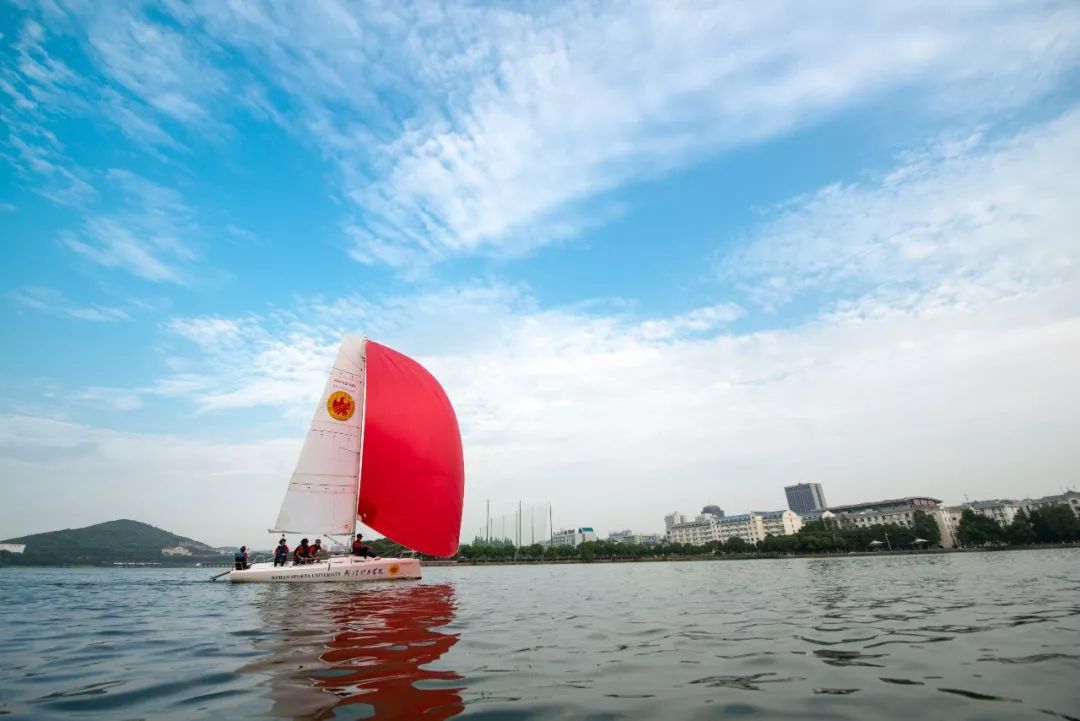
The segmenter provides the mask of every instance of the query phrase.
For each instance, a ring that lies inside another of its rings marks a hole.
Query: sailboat
[[[454,409],[438,381],[415,360],[367,338],[348,337],[343,341],[317,407],[272,532],[353,537],[357,521],[406,547],[434,556],[452,556],[458,549],[464,489],[464,468],[460,433]],[[372,558],[334,556],[301,565],[274,566],[273,562],[262,562],[228,573],[231,582],[343,582],[421,578],[421,563],[415,558]]]

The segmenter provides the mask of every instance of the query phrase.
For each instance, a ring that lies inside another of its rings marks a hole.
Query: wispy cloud
[[[121,208],[114,213],[88,216],[80,232],[67,232],[62,240],[66,246],[82,257],[106,268],[123,270],[151,282],[185,283],[189,280],[184,268],[198,258],[187,237],[198,233],[192,213],[175,190],[161,186],[129,171],[114,169],[106,172],[106,177],[121,199]]]
[[[19,307],[63,318],[100,322],[113,322],[129,320],[131,316],[121,308],[97,305],[78,305],[67,299],[61,291],[52,288],[33,286],[26,286],[9,294],[13,302]]]
[[[188,34],[166,23],[155,22],[136,8],[115,7],[106,12],[78,13],[79,18],[88,21],[87,40],[91,51],[104,75],[131,95],[163,115],[185,125],[212,125],[213,115],[205,106],[211,101],[227,92],[229,86],[226,74],[220,67],[225,59],[221,56],[216,57],[215,47],[205,39],[190,39]]]
[[[576,4],[517,11],[487,7],[395,7],[393,12],[325,2],[297,14],[269,6],[242,10],[218,3],[203,3],[198,13],[216,42],[242,49],[267,80],[292,97],[300,110],[298,132],[313,141],[340,167],[345,193],[364,212],[351,231],[358,260],[401,265],[426,257],[502,247],[527,248],[573,230],[583,220],[575,205],[610,189],[693,162],[726,147],[760,141],[865,102],[868,96],[904,89],[915,106],[978,117],[1045,92],[1078,60],[1080,13],[1070,4],[1020,8],[1008,3],[948,6],[919,3],[877,4],[872,14],[853,7],[812,8],[790,3],[759,3],[752,9],[725,3],[637,4],[617,7]]]
[[[1075,228],[1080,227],[1080,209],[1070,198],[1080,196],[1080,177],[1068,170],[1080,162],[1080,111],[1071,111],[1051,122],[993,142],[977,136],[934,146],[923,152],[906,154],[898,167],[872,182],[831,186],[789,203],[755,235],[717,261],[721,278],[742,286],[753,300],[770,306],[805,299],[808,292],[850,299],[887,294],[891,303],[905,296],[917,298],[923,286],[934,285],[957,301],[969,300],[965,294],[1016,294],[1077,279],[1080,247]]]
[[[609,212],[605,192],[691,164],[731,147],[761,142],[894,93],[902,94],[906,112],[983,119],[1054,90],[1080,59],[1080,11],[1074,3],[1013,4],[876,3],[872,11],[857,5],[808,6],[778,1],[746,5],[717,2],[496,6],[405,4],[381,7],[334,1],[293,6],[227,4],[209,0],[145,11],[135,6],[62,5],[50,16],[58,32],[70,32],[82,43],[108,91],[94,100],[133,138],[164,148],[175,141],[165,125],[216,134],[242,106],[255,117],[285,127],[336,165],[343,196],[354,210],[344,227],[360,262],[407,266],[469,252],[518,252],[571,235]],[[41,93],[56,92],[73,80],[65,66],[41,60],[17,75]],[[31,92],[20,92],[21,103],[36,103]]]
[[[0,90],[9,100],[0,111],[0,116],[7,132],[2,144],[4,155],[38,193],[62,205],[85,206],[97,196],[89,180],[89,173],[66,155],[64,145],[48,127],[49,121],[84,106],[81,96],[85,81],[62,61],[52,56],[45,47],[46,30],[35,21],[25,21],[20,29],[0,69]]]
[[[418,357],[440,378],[455,403],[466,439],[467,464],[473,496],[528,496],[541,486],[558,508],[589,508],[589,516],[566,521],[656,527],[660,506],[692,507],[711,500],[738,508],[781,505],[780,486],[794,478],[826,479],[837,502],[896,493],[896,487],[955,500],[974,488],[984,494],[1012,494],[1065,482],[1080,459],[1067,430],[1079,424],[1074,357],[1080,352],[1080,246],[1075,239],[1074,182],[1061,179],[1076,162],[1080,126],[1072,114],[1011,138],[906,158],[889,175],[857,187],[830,189],[790,202],[787,217],[765,228],[745,253],[742,281],[750,290],[788,276],[797,290],[822,284],[851,290],[812,305],[806,322],[770,326],[761,311],[724,302],[658,317],[577,307],[544,310],[522,286],[472,285],[399,297],[310,299],[289,310],[235,318],[209,317],[173,321],[172,331],[198,344],[197,362],[164,382],[188,382],[184,394],[205,411],[274,404],[302,426],[343,330],[364,332]],[[613,488],[630,489],[614,512],[605,503]],[[753,330],[729,328],[745,314]]]

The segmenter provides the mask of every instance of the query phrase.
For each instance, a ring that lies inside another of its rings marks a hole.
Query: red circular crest
[[[343,391],[335,391],[328,397],[326,405],[327,411],[335,420],[344,421],[349,420],[353,415],[355,411],[355,402],[351,395]]]

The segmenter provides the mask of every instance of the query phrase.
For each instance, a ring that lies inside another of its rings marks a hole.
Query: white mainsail
[[[350,337],[343,341],[327,383],[321,396],[273,531],[300,533],[329,533],[352,534],[355,530],[364,408],[366,339]]]

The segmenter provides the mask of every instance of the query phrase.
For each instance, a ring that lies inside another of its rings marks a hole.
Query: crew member
[[[362,534],[358,533],[352,544],[352,555],[356,556],[365,557],[377,558],[376,554],[374,554],[370,548],[362,543]]]
[[[309,559],[310,553],[309,543],[307,538],[303,538],[299,545],[294,549],[293,554],[294,565],[301,565],[307,563]]]
[[[241,546],[238,552],[234,553],[234,570],[247,570],[249,567],[249,556],[247,552],[246,546]]]
[[[285,538],[284,537],[279,540],[279,545],[275,548],[274,559],[274,566],[286,566],[289,554],[289,549]]]
[[[318,556],[323,550],[321,543],[321,539],[317,538],[315,542],[309,548],[309,562],[315,562]]]

